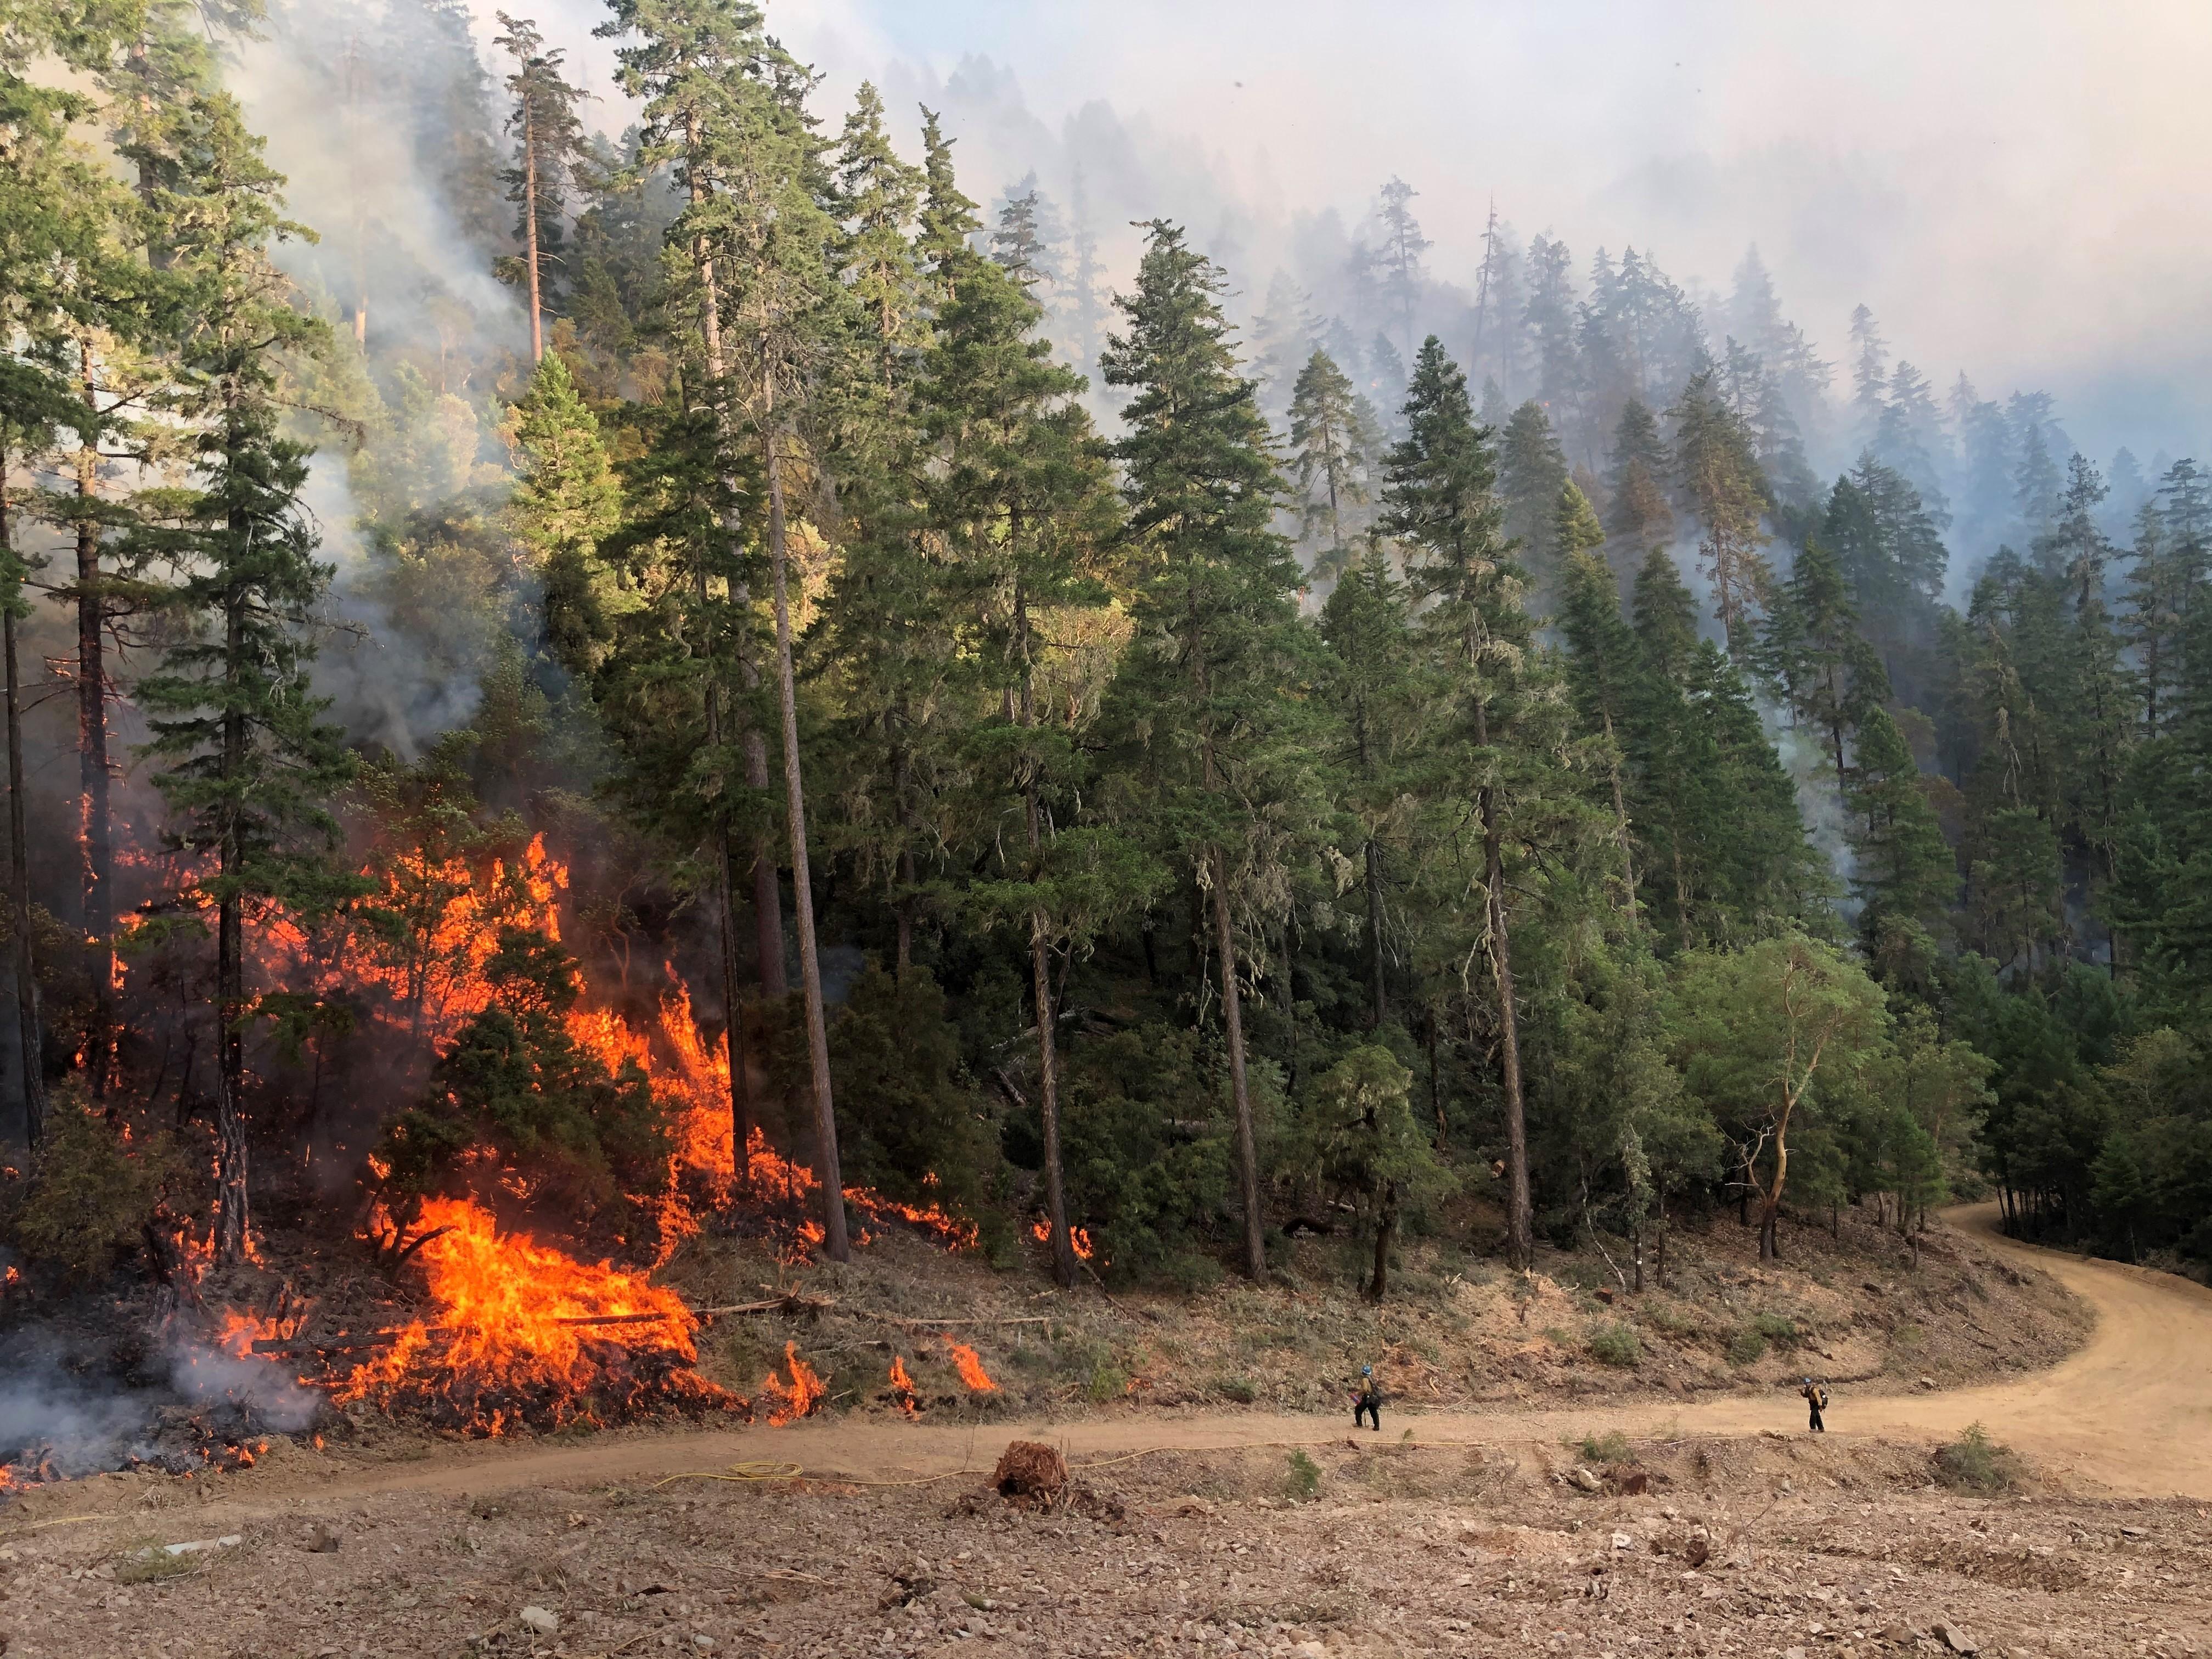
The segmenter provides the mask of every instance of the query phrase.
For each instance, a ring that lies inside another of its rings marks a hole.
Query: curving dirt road
[[[2022,1263],[2047,1270],[2097,1310],[2098,1326],[2084,1347],[2052,1370],[1966,1390],[1880,1395],[1838,1394],[1828,1414],[1833,1435],[1947,1440],[1976,1420],[2068,1486],[2135,1497],[2212,1497],[2212,1291],[2167,1274],[2020,1245],[1996,1234],[1994,1205],[1954,1209],[1947,1217]],[[398,1490],[484,1492],[516,1487],[640,1480],[752,1460],[790,1460],[814,1474],[888,1482],[987,1468],[1011,1437],[1056,1442],[1079,1462],[1149,1449],[1317,1445],[1344,1437],[1344,1426],[1316,1417],[1264,1414],[1149,1414],[1083,1420],[950,1425],[832,1419],[780,1429],[611,1435],[577,1447],[479,1445],[427,1462],[319,1477],[301,1468],[294,1489],[331,1498]],[[1390,1422],[1392,1438],[1409,1425],[1419,1442],[1498,1445],[1620,1429],[1632,1435],[1732,1435],[1803,1429],[1802,1406],[1790,1391],[1771,1395],[1516,1413],[1402,1412]]]

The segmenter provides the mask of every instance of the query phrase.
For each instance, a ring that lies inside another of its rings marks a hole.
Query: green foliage
[[[1169,1275],[1178,1258],[1212,1245],[1224,1236],[1231,1188],[1231,1124],[1220,1086],[1218,1054],[1206,1054],[1195,1032],[1154,1024],[1087,1042],[1070,1054],[1065,1086],[1065,1153],[1070,1219],[1091,1231],[1098,1268],[1111,1276],[1141,1281]]]
[[[1995,1496],[2017,1489],[2026,1473],[2017,1455],[2008,1448],[1990,1440],[1981,1423],[1971,1424],[1959,1439],[1938,1449],[1933,1459],[1937,1480],[1951,1488],[1984,1496]]]
[[[1623,1431],[1614,1429],[1600,1435],[1587,1434],[1577,1439],[1570,1438],[1564,1443],[1586,1463],[1611,1465],[1633,1462],[1634,1455],[1632,1443]]]
[[[1798,1326],[1790,1317],[1768,1312],[1760,1312],[1753,1316],[1749,1327],[1768,1342],[1786,1351],[1796,1348],[1802,1340]]]
[[[1304,1449],[1295,1449],[1289,1454],[1285,1485],[1285,1495],[1295,1502],[1308,1502],[1316,1499],[1320,1493],[1322,1470]]]
[[[973,1090],[963,1082],[957,1033],[947,1021],[944,996],[928,970],[915,966],[896,978],[872,961],[854,983],[828,1034],[840,1109],[841,1152],[848,1182],[873,1187],[908,1203],[938,1203],[972,1216],[981,1214],[998,1155]]]
[[[1317,348],[1297,375],[1289,411],[1290,470],[1297,491],[1304,541],[1314,549],[1314,574],[1322,577],[1340,576],[1350,559],[1357,510],[1370,504],[1370,476],[1379,441],[1371,411],[1335,361]]]
[[[483,971],[494,1002],[464,1025],[441,1055],[425,1097],[392,1121],[377,1146],[384,1190],[403,1228],[425,1195],[471,1194],[488,1200],[482,1151],[493,1152],[492,1170],[511,1170],[542,1200],[584,1216],[617,1204],[625,1194],[651,1193],[665,1180],[671,1141],[666,1110],[633,1061],[617,1073],[571,1037],[565,1022],[580,990],[574,960],[544,934],[507,927]]]
[[[1589,1353],[1602,1364],[1614,1368],[1632,1369],[1640,1362],[1643,1354],[1640,1340],[1633,1327],[1615,1321],[1596,1328],[1590,1333],[1587,1343]]]
[[[613,532],[622,518],[622,490],[608,460],[597,419],[581,398],[567,364],[556,350],[542,359],[524,398],[514,408],[512,433],[521,462],[509,508],[517,536],[528,550],[542,588],[547,649],[573,672],[589,674],[605,659],[616,613],[635,601],[597,555],[599,543]]]
[[[52,1266],[72,1280],[88,1283],[103,1276],[121,1254],[138,1249],[143,1230],[152,1224],[166,1194],[182,1184],[184,1164],[170,1137],[127,1138],[118,1124],[70,1092],[58,1092],[50,1102],[46,1140],[30,1165],[28,1189],[12,1218],[11,1240],[32,1262]]]
[[[1768,1338],[1753,1323],[1740,1327],[1730,1337],[1726,1348],[1726,1356],[1730,1364],[1740,1368],[1751,1366],[1764,1357],[1767,1350]]]

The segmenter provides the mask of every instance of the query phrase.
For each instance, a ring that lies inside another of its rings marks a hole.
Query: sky
[[[1870,306],[1893,346],[1942,388],[1964,369],[1986,398],[2037,385],[2054,392],[2075,440],[2101,459],[2124,441],[2140,454],[2200,453],[2212,434],[2212,228],[2202,179],[2212,135],[2212,6],[2204,0],[1856,0],[1850,6],[1723,0],[1630,4],[1588,0],[1384,0],[1361,9],[1322,0],[769,0],[770,28],[823,76],[820,109],[831,126],[862,79],[881,85],[896,111],[925,97],[946,103],[969,193],[987,201],[1034,167],[1052,191],[1079,132],[1127,161],[1127,176],[1105,182],[1106,207],[1187,216],[1200,246],[1217,233],[1258,290],[1301,215],[1331,208],[1352,224],[1392,173],[1414,185],[1436,276],[1471,284],[1489,201],[1524,235],[1546,230],[1566,239],[1582,268],[1597,245],[1649,250],[1676,280],[1723,289],[1747,244],[1758,243],[1792,316],[1839,365],[1851,307]],[[611,48],[587,37],[605,11],[589,0],[538,0],[539,21],[606,95],[600,118],[618,128],[625,110],[605,76]]]

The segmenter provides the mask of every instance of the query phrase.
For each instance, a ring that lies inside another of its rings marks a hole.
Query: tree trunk
[[[751,847],[751,872],[760,979],[763,997],[775,1001],[787,995],[778,868],[770,835],[764,830],[755,836]],[[695,240],[692,252],[702,289],[702,331],[707,366],[718,411],[724,407],[726,362],[720,330],[718,278],[714,263],[703,236]],[[764,793],[770,785],[764,735],[749,718],[741,718],[740,738],[748,789]],[[757,690],[759,675],[746,646],[744,628],[740,622],[733,643],[741,687],[749,693]],[[732,608],[741,614],[750,603],[748,584],[733,575],[729,586]],[[705,202],[705,185],[695,169],[689,196],[695,207]],[[687,144],[696,156],[701,143],[696,117],[687,117]],[[740,548],[743,533],[733,523],[728,527],[733,549]],[[733,471],[725,476],[725,487],[734,497],[738,486]],[[726,420],[721,441],[730,442]]]
[[[1624,886],[1623,906],[1632,928],[1636,927],[1639,916],[1631,823],[1626,810],[1618,750],[1614,748],[1612,718],[1609,710],[1604,714],[1604,727],[1607,738],[1611,791],[1615,811],[1615,835],[1622,861]]]
[[[775,429],[771,426],[765,461],[769,497],[769,544],[773,574],[787,812],[817,1139],[818,1175],[823,1195],[825,1248],[831,1259],[843,1263],[851,1255],[843,1196],[809,862],[789,608],[785,505]]]
[[[1795,1100],[1786,1102],[1776,1127],[1774,1140],[1774,1167],[1771,1186],[1763,1196],[1759,1235],[1759,1255],[1761,1261],[1778,1260],[1778,1213],[1784,1190],[1788,1158],[1786,1135]]]
[[[532,99],[526,91],[520,100],[524,124],[521,140],[525,194],[525,214],[531,338],[533,363],[541,362],[544,354],[538,216],[537,203],[538,158],[535,143]]]
[[[912,963],[916,871],[911,842],[913,829],[910,805],[911,761],[902,738],[894,738],[893,787],[902,839],[896,864],[896,878],[900,890],[893,907],[896,926],[895,977],[903,984]],[[887,728],[891,716],[886,715]]]
[[[104,1098],[112,1067],[114,980],[111,775],[107,740],[100,539],[94,504],[99,490],[98,412],[91,341],[81,337],[78,343],[87,427],[78,452],[76,602],[78,644],[76,674],[80,762],[82,928],[92,958],[93,1003],[85,1067],[94,1098]]]
[[[1218,848],[1212,851],[1212,908],[1237,1131],[1247,1273],[1256,1282],[1264,1279],[1266,1272],[1261,1205],[1254,1121],[1249,1091],[1233,930],[1227,888],[1227,859]]]
[[[1263,1227],[1255,1129],[1250,1104],[1236,961],[1236,947],[1228,890],[1228,861],[1225,850],[1217,845],[1204,855],[1212,866],[1213,943],[1220,979],[1237,1132],[1247,1273],[1255,1282],[1263,1281],[1266,1273]],[[1209,673],[1194,587],[1189,593],[1189,647],[1194,687],[1199,708],[1206,709],[1210,701]],[[1220,788],[1211,714],[1201,715],[1201,779],[1209,793]],[[1204,955],[1203,927],[1194,867],[1192,920],[1194,972],[1202,982]]]
[[[246,724],[236,687],[244,656],[245,599],[235,585],[226,604],[226,678],[230,692],[223,718],[220,762],[226,793],[219,851],[218,948],[216,1012],[217,1024],[216,1151],[217,1212],[215,1246],[218,1264],[234,1267],[246,1259],[249,1226],[247,1146],[242,1115],[244,982],[241,896],[233,884],[242,873],[244,851],[237,793],[246,763]],[[234,514],[230,532],[242,544],[253,534],[252,526]]]
[[[1435,1147],[1440,1152],[1443,1149],[1448,1135],[1448,1125],[1441,1096],[1439,1057],[1440,1018],[1433,1000],[1425,1002],[1425,1033],[1431,1112],[1436,1128]]]
[[[43,1050],[32,934],[23,739],[21,720],[21,698],[13,594],[7,604],[0,604],[0,651],[4,653],[5,716],[9,770],[9,789],[10,940],[27,1139],[33,1150],[43,1143],[46,1115]],[[7,511],[7,483],[5,447],[0,446],[0,561],[15,563]]]
[[[1641,1294],[1644,1289],[1644,1269],[1643,1231],[1640,1222],[1632,1228],[1632,1289],[1634,1293]]]
[[[1370,1279],[1365,1292],[1369,1300],[1379,1304],[1386,1297],[1389,1256],[1395,1242],[1399,1220],[1400,1193],[1399,1184],[1395,1181],[1386,1183],[1376,1231]]]
[[[1039,1050],[1041,1116],[1043,1139],[1049,1240],[1054,1279],[1063,1288],[1073,1288],[1077,1265],[1066,1212],[1060,1128],[1056,1066],[1056,1003],[1049,970],[1049,918],[1041,907],[1030,913],[1033,999]],[[1036,723],[1026,593],[1018,580],[1015,589],[1013,647],[1020,672],[1018,702],[1014,710],[1026,745]],[[1042,813],[1034,755],[1024,753],[1020,763],[1030,879],[1042,877]]]
[[[1516,998],[1512,969],[1502,866],[1502,832],[1498,825],[1493,787],[1486,781],[1478,791],[1479,814],[1483,829],[1492,969],[1497,989],[1501,1079],[1504,1101],[1509,1187],[1508,1257],[1515,1269],[1525,1271],[1533,1263],[1533,1215],[1522,1083],[1518,1042]],[[1476,744],[1487,749],[1486,706],[1479,700],[1476,704]]]
[[[1370,1020],[1370,1029],[1379,1029],[1389,1018],[1382,917],[1383,899],[1378,846],[1371,836],[1365,841],[1364,854],[1367,907],[1367,942],[1370,962],[1371,1005]]]
[[[1031,963],[1040,1067],[1040,1103],[1043,1139],[1048,1218],[1054,1280],[1064,1288],[1073,1288],[1077,1266],[1066,1214],[1061,1152],[1056,1076],[1055,1010],[1050,979],[1045,918],[1041,910],[1031,917]]]
[[[733,1176],[741,1189],[749,1184],[749,1151],[753,1128],[738,963],[733,864],[730,852],[726,815],[717,823],[715,836],[717,886],[721,911],[720,929],[720,963],[726,1007],[726,1049],[729,1071],[728,1100],[732,1138]]]
[[[729,1070],[727,1092],[732,1139],[733,1176],[741,1189],[748,1183],[751,1116],[743,1041],[743,1021],[737,963],[734,876],[729,843],[728,788],[725,783],[710,829],[720,912],[719,942],[726,1030],[726,1044]],[[722,746],[721,696],[709,611],[709,588],[703,562],[695,568],[695,596],[699,610],[699,641],[704,671],[703,710],[706,744],[710,752],[719,753]]]

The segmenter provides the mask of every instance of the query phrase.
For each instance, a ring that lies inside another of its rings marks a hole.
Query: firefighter
[[[1816,1382],[1808,1376],[1803,1378],[1800,1395],[1808,1402],[1809,1413],[1808,1433],[1825,1433],[1823,1413],[1829,1402],[1829,1393],[1824,1382]]]
[[[1371,1365],[1363,1366],[1358,1393],[1355,1396],[1355,1430],[1364,1421],[1370,1424],[1375,1431],[1380,1432],[1379,1409],[1382,1400],[1380,1387]]]

